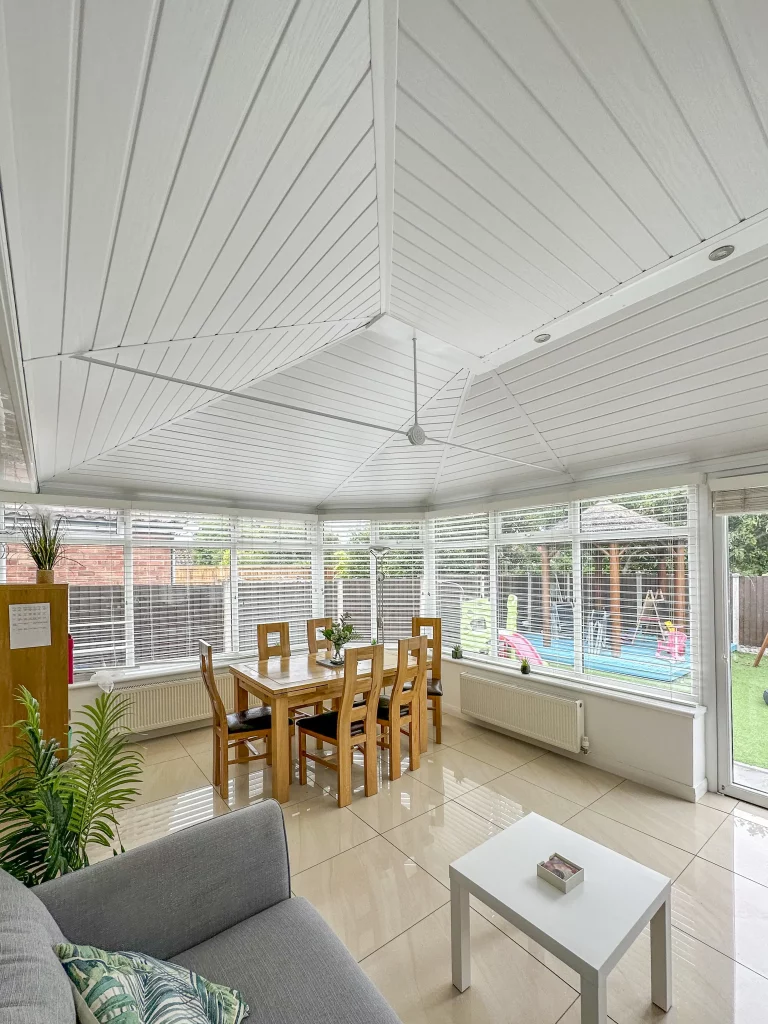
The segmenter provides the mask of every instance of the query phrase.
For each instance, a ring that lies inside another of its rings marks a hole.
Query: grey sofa
[[[181,963],[209,979],[239,989],[250,1004],[249,1024],[397,1024],[398,1018],[326,923],[305,899],[291,897],[288,852],[281,809],[272,801],[219,817],[29,890],[0,870],[0,1024],[74,1024],[75,1012],[68,981],[51,947],[55,942],[68,941],[113,950],[135,950]]]

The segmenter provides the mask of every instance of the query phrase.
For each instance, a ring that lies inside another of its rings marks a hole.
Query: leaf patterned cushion
[[[249,1008],[237,991],[210,982],[183,967],[134,952],[107,952],[91,946],[62,944],[53,947],[75,990],[81,996],[78,1005],[84,1004],[90,1015],[84,1015],[86,1020],[112,1024],[239,1024],[248,1014]]]

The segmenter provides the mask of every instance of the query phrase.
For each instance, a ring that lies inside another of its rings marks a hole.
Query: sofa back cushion
[[[0,869],[0,1024],[75,1024],[74,1002],[69,981],[52,947],[64,941],[64,936],[46,908],[33,892]]]

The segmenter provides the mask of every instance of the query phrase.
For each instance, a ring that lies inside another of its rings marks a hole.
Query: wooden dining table
[[[299,707],[303,707],[340,697],[343,690],[344,666],[332,667],[318,663],[328,657],[327,651],[315,655],[303,653],[284,658],[275,657],[268,659],[234,663],[228,667],[235,680],[235,712],[245,712],[249,705],[249,695],[254,695],[272,710],[272,796],[282,804],[288,801],[291,778],[290,711]],[[384,645],[384,686],[393,685],[397,668],[397,646]],[[428,739],[427,720],[427,694],[424,686],[420,711],[422,752],[426,752]]]

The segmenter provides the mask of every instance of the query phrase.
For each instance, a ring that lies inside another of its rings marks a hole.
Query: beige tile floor
[[[579,1024],[579,978],[569,969],[483,905],[473,900],[472,929],[473,985],[461,995],[451,986],[448,863],[533,810],[673,878],[674,1007],[666,1016],[650,1003],[649,940],[646,930],[609,977],[609,1015],[616,1024],[768,1024],[768,812],[712,793],[694,805],[447,715],[441,747],[432,744],[418,772],[410,773],[404,756],[402,778],[391,784],[387,778],[387,754],[381,753],[379,795],[365,799],[361,762],[353,769],[353,801],[349,808],[336,807],[336,774],[321,766],[310,766],[307,786],[293,785],[284,812],[292,865],[292,891],[309,899],[333,927],[406,1024],[518,1024]],[[212,748],[209,728],[140,743],[146,760],[139,801],[121,816],[121,839],[128,848],[270,796],[270,771],[261,760],[237,767],[230,780],[227,803],[211,788]]]

